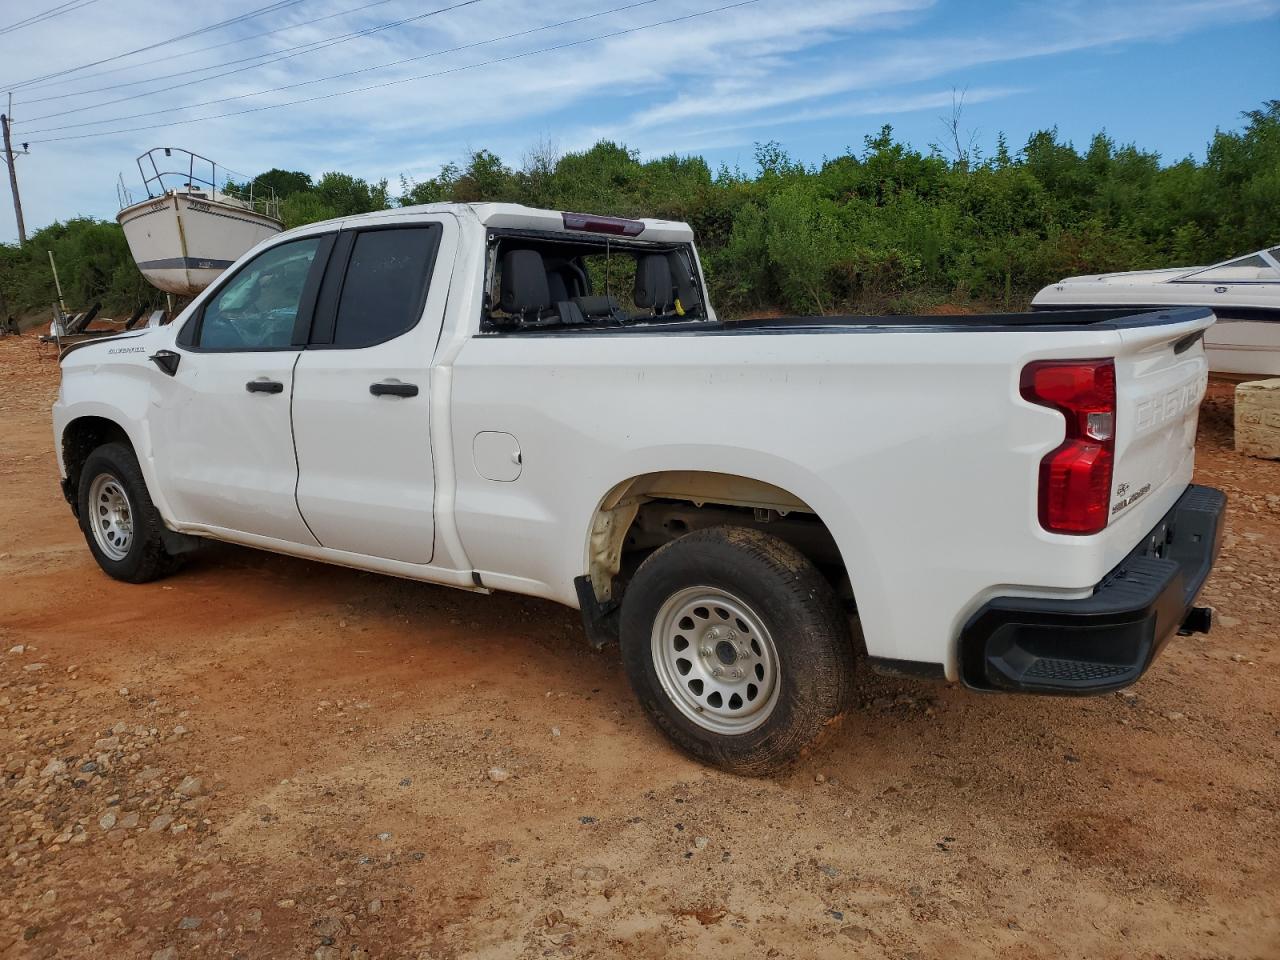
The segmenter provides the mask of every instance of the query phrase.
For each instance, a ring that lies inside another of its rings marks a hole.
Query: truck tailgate
[[[1112,523],[1132,513],[1159,513],[1167,509],[1191,479],[1199,406],[1207,385],[1208,365],[1203,346],[1203,332],[1215,320],[1211,314],[1182,324],[1130,328],[1121,332],[1122,347],[1115,357],[1117,401],[1115,462],[1109,515]]]

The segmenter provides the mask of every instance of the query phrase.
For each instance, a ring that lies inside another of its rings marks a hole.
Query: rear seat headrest
[[[586,317],[605,317],[610,316],[619,309],[618,301],[611,296],[603,295],[573,297],[573,301]]]
[[[673,280],[670,264],[665,254],[646,254],[637,258],[634,291],[634,301],[639,307],[653,308],[656,313],[662,313],[671,308],[674,301]]]
[[[552,303],[547,276],[541,254],[533,250],[520,249],[507,252],[502,259],[501,306],[506,312],[519,315],[536,314],[549,308]]]

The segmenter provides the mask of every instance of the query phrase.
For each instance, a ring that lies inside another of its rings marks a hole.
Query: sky
[[[1202,156],[1215,129],[1239,129],[1241,113],[1280,95],[1280,0],[1161,0],[1157,2],[959,2],[955,0],[556,0],[242,0],[206,5],[127,0],[0,0],[0,99],[11,90],[14,144],[30,143],[17,168],[27,230],[78,215],[113,218],[121,179],[135,200],[144,194],[134,157],[153,146],[182,146],[248,176],[276,166],[311,173],[340,170],[372,180],[425,179],[483,147],[517,167],[540,144],[565,153],[605,138],[624,143],[646,156],[701,154],[711,163],[754,171],[754,144],[775,139],[808,164],[862,146],[863,138],[890,123],[899,137],[923,149],[948,138],[944,122],[962,93],[961,129],[989,154],[1002,131],[1015,149],[1037,130],[1052,127],[1082,148],[1096,131],[1159,152],[1166,161]],[[7,185],[0,187],[0,241],[13,242],[17,233]],[[25,18],[62,8],[44,21],[20,26]]]

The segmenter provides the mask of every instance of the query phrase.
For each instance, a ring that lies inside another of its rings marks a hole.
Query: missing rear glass
[[[661,244],[621,241],[611,238],[565,238],[516,234],[494,234],[490,240],[486,287],[484,329],[617,326],[705,319],[704,297],[689,244]]]

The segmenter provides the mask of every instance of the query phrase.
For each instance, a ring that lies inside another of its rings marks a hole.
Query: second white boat
[[[1206,267],[1188,267],[1069,277],[1040,290],[1031,303],[1034,310],[1130,307],[1137,309],[1156,309],[1172,306],[1203,306],[1213,308],[1218,320],[1205,334],[1205,347],[1211,371],[1255,377],[1280,377],[1280,245]]]

